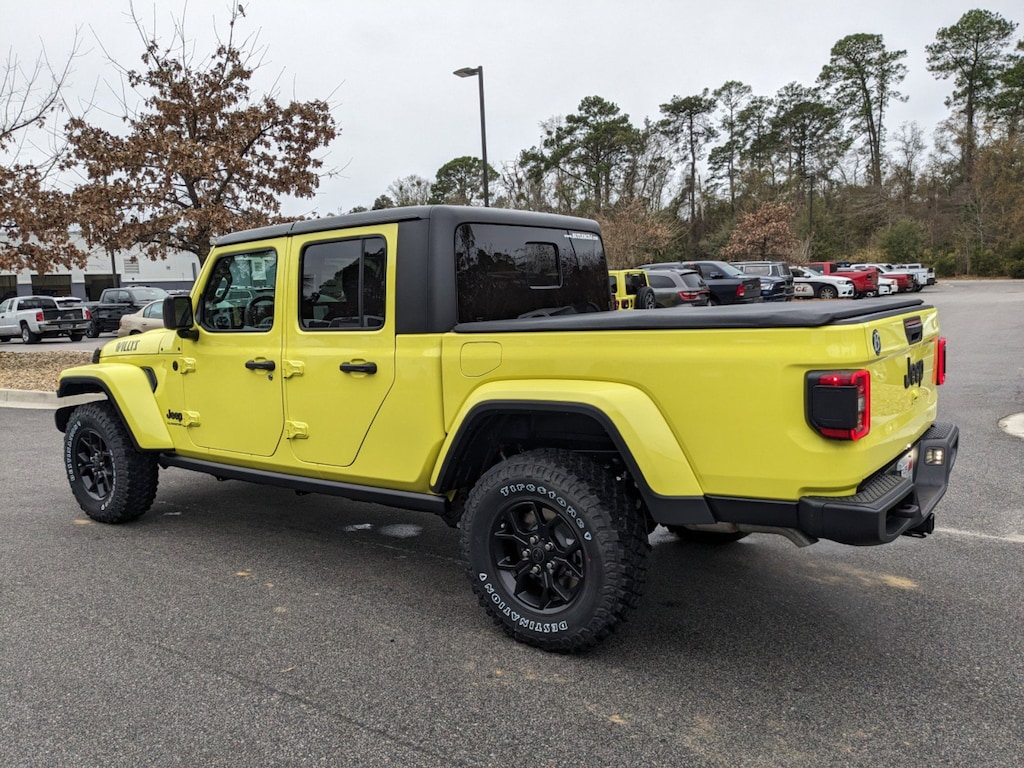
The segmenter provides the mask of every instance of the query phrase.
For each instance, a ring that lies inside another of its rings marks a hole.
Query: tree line
[[[941,274],[1024,277],[1024,39],[1015,38],[1017,23],[978,8],[938,31],[925,51],[928,71],[950,85],[947,117],[935,128],[929,153],[921,125],[889,126],[889,108],[908,97],[899,90],[907,74],[906,51],[888,49],[881,34],[852,34],[836,42],[814,83],[785,85],[772,95],[757,94],[736,79],[688,96],[673,96],[660,106],[659,115],[636,124],[612,102],[596,95],[583,98],[572,113],[546,119],[537,143],[489,174],[493,205],[587,216],[600,220],[611,264],[622,267],[660,259],[747,258],[927,262]],[[141,95],[140,108],[121,103],[126,132],[120,136],[73,116],[59,132],[59,147],[44,162],[0,164],[0,269],[47,269],[86,260],[68,233],[76,227],[90,249],[116,250],[139,245],[152,256],[185,249],[204,259],[214,238],[227,231],[279,221],[281,197],[313,197],[325,170],[319,155],[340,132],[327,100],[280,104],[276,94],[253,95],[249,81],[260,60],[252,38],[235,38],[241,8],[235,5],[224,42],[201,61],[185,56],[181,39],[165,47],[136,24],[144,51],[139,69],[120,68],[128,84]],[[0,125],[0,150],[10,157],[24,131],[56,119],[67,69],[23,71],[9,62],[5,88],[0,94],[8,116]],[[444,164],[431,180],[415,174],[394,180],[371,208],[434,203],[480,204],[483,198],[481,159],[467,155]],[[69,191],[52,183],[57,176],[77,179]]]

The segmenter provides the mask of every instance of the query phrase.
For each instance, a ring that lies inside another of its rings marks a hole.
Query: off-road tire
[[[462,545],[469,579],[480,603],[498,626],[515,639],[548,651],[577,652],[591,648],[611,633],[640,600],[646,579],[646,557],[649,549],[644,521],[629,502],[623,485],[612,473],[585,456],[547,449],[522,453],[505,460],[484,474],[470,492],[462,520]]]
[[[72,414],[65,430],[64,452],[65,468],[71,489],[80,506],[90,518],[102,523],[124,523],[138,518],[149,509],[155,499],[159,471],[156,454],[143,453],[136,449],[129,434],[111,405],[103,400],[78,406]]]
[[[694,543],[710,545],[723,545],[735,542],[748,536],[750,534],[743,532],[709,531],[703,530],[695,530],[680,526],[670,525],[666,527],[682,541],[689,543]]]

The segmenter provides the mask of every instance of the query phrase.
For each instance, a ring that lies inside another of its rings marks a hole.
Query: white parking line
[[[1009,534],[1002,536],[950,528],[937,527],[934,532],[952,535],[1016,543],[1024,543],[1024,535],[1020,534]]]
[[[1019,413],[1008,416],[999,421],[999,427],[1008,434],[1012,436],[1024,439],[1024,413]]]

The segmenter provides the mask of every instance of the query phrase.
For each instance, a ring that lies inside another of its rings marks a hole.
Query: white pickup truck
[[[916,284],[923,287],[933,285],[936,283],[934,268],[927,267],[920,263],[909,263],[893,265],[893,268],[902,271],[907,271],[913,274]]]
[[[34,344],[46,337],[68,336],[71,341],[78,341],[82,339],[91,322],[91,315],[85,307],[61,307],[53,297],[45,296],[21,296],[7,299],[0,304],[0,342],[19,336],[25,344]]]

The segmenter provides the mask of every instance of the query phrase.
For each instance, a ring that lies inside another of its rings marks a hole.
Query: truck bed
[[[619,311],[540,315],[515,319],[460,323],[452,329],[457,333],[485,333],[589,330],[593,331],[756,328],[808,328],[861,322],[924,307],[921,299],[892,298],[872,300],[868,302],[817,302],[812,305],[796,304],[759,304],[724,306],[712,308],[686,306],[633,312]]]

